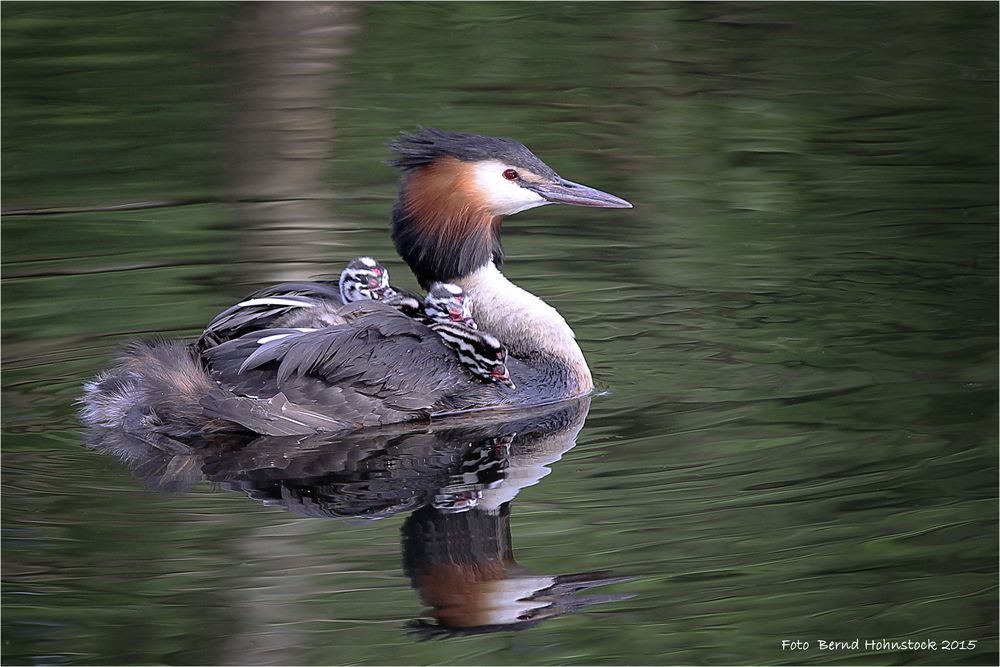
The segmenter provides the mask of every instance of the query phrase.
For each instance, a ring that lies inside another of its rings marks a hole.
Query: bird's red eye
[[[503,177],[508,180],[516,180],[519,176],[518,172],[513,169],[506,169],[502,174]]]

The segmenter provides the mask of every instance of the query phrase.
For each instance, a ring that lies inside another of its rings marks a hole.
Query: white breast
[[[587,391],[593,388],[591,374],[571,328],[559,313],[541,299],[507,280],[494,264],[489,264],[456,282],[473,298],[474,316],[481,330],[491,333],[507,346],[512,356],[526,358],[533,353],[540,353],[564,364],[577,376],[580,390]]]

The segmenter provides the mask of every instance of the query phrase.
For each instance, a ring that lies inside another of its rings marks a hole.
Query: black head
[[[432,128],[420,127],[420,131],[413,133],[403,133],[387,145],[400,157],[389,161],[390,165],[407,172],[429,165],[442,158],[449,157],[465,162],[499,161],[513,167],[520,167],[543,177],[553,180],[559,179],[558,175],[521,143],[511,139],[455,132],[446,132]]]

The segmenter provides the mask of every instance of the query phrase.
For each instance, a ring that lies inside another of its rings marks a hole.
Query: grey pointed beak
[[[632,208],[632,204],[625,200],[594,188],[564,179],[560,179],[558,183],[534,183],[527,186],[549,202],[588,207],[611,208]]]

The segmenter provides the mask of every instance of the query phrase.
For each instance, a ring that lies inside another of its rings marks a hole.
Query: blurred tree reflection
[[[223,48],[231,57],[226,68],[225,94],[232,109],[224,129],[225,190],[234,201],[235,229],[231,270],[237,277],[269,282],[306,278],[329,269],[317,260],[325,256],[322,246],[329,244],[330,231],[338,226],[326,201],[331,187],[326,172],[332,151],[336,122],[332,103],[339,59],[347,52],[346,40],[356,29],[356,6],[346,2],[248,2],[238,4]]]

